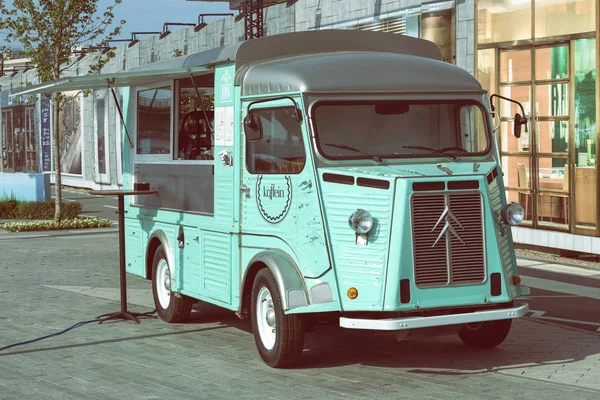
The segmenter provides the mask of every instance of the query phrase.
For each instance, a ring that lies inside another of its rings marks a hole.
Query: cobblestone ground
[[[345,399],[366,398],[389,399],[600,399],[600,334],[562,327],[525,318],[514,322],[510,336],[500,348],[481,351],[465,347],[456,336],[450,336],[399,342],[393,337],[339,329],[332,325],[320,325],[307,335],[306,348],[301,365],[294,369],[276,370],[265,366],[257,353],[248,320],[240,321],[233,313],[204,305],[194,311],[192,320],[185,324],[168,324],[156,319],[144,319],[139,325],[123,321],[83,326],[59,336],[0,352],[0,399],[235,399],[258,398],[289,399]],[[117,234],[56,236],[32,239],[30,235],[0,233],[0,347],[63,329],[78,321],[92,319],[101,314],[119,310]],[[153,309],[149,281],[128,275],[131,311],[148,311]]]

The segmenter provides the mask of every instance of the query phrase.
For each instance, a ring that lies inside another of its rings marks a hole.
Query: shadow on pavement
[[[464,345],[457,335],[452,335],[411,339],[399,342],[393,334],[359,331],[340,328],[335,320],[328,323],[320,323],[306,333],[305,348],[301,361],[295,368],[299,369],[312,368],[326,368],[357,364],[388,368],[399,368],[406,369],[411,373],[427,375],[471,375],[525,368],[543,365],[562,365],[574,362],[600,354],[600,341],[596,340],[597,346],[581,345],[578,353],[570,355],[558,350],[561,346],[556,344],[565,340],[564,330],[553,325],[541,324],[536,321],[526,319],[514,322],[513,330],[502,346],[490,349],[476,349]],[[247,319],[241,320],[232,312],[209,304],[201,303],[194,306],[194,311],[187,325],[207,323],[220,323],[252,334],[251,320]],[[526,344],[520,341],[525,329],[524,325],[514,327],[519,324],[532,324],[546,326],[543,330],[544,337],[539,340],[530,340]],[[576,344],[578,332],[573,333],[573,340]]]

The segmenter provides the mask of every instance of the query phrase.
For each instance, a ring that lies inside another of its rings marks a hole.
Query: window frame
[[[174,80],[173,87],[174,98],[173,96],[172,133],[172,155],[171,162],[186,164],[192,163],[200,165],[214,165],[215,157],[219,157],[215,153],[216,141],[215,137],[216,123],[216,116],[213,117],[212,136],[212,141],[213,159],[205,160],[207,159],[179,159],[178,157],[180,133],[180,123],[179,119],[181,108],[181,90],[182,88],[181,81],[188,78],[183,78]],[[198,91],[206,96],[209,95],[214,95],[214,86],[197,86]],[[213,105],[213,110],[206,110],[215,113],[216,106]],[[213,93],[206,93],[212,90]],[[186,86],[183,88],[191,88]]]
[[[140,163],[150,163],[174,161],[173,155],[174,147],[174,114],[175,100],[174,81],[171,80],[154,83],[146,86],[136,86],[134,94],[134,111],[135,115],[134,134],[134,161]],[[139,113],[138,102],[139,92],[154,89],[164,89],[169,88],[171,95],[170,117],[169,152],[165,154],[138,154],[138,119]]]
[[[94,90],[93,105],[94,119],[93,117],[94,131],[94,142],[95,158],[94,162],[95,168],[95,174],[94,179],[96,183],[105,184],[110,184],[110,143],[108,122],[109,106],[108,95],[109,89],[102,89],[100,90]],[[97,102],[100,98],[104,101],[104,115],[101,116],[104,129],[104,154],[105,172],[100,174],[99,163],[98,130],[99,117],[97,111]]]
[[[301,121],[297,122],[299,126],[303,145],[304,157],[304,161],[300,170],[296,172],[288,171],[259,172],[254,171],[254,167],[251,171],[249,162],[251,158],[250,149],[250,143],[246,137],[245,142],[245,165],[247,173],[254,175],[298,175],[303,172],[307,164],[308,152],[306,145],[305,131],[303,129],[303,124],[304,118]],[[287,108],[293,109],[297,106],[295,104],[285,105],[276,105],[276,106],[263,103],[259,106],[253,107],[250,109],[253,111],[273,110]],[[263,133],[263,139],[264,137],[264,131]]]
[[[460,152],[456,155],[460,158],[469,157],[482,157],[487,155],[493,150],[493,135],[489,121],[486,117],[486,107],[481,103],[472,99],[467,98],[457,100],[435,99],[431,100],[415,99],[376,99],[354,100],[317,100],[311,107],[310,111],[311,121],[317,153],[325,159],[329,161],[367,161],[371,158],[364,154],[356,153],[356,156],[351,155],[345,156],[332,156],[324,151],[320,141],[316,112],[319,107],[326,105],[372,105],[381,102],[383,103],[396,100],[400,101],[413,102],[416,104],[448,104],[473,105],[479,108],[481,112],[487,141],[487,146],[484,151],[475,153],[475,152],[466,153]],[[391,158],[389,155],[373,154],[383,159],[397,161],[417,159],[436,158],[445,158],[440,155],[432,154],[422,153],[420,154],[413,154],[397,155]]]

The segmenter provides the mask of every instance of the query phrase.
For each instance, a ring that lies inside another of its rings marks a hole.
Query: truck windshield
[[[458,157],[473,155],[483,155],[490,150],[490,141],[482,108],[473,102],[443,101],[406,101],[332,102],[318,102],[313,112],[317,141],[320,153],[330,159],[365,159],[384,158],[439,157],[454,160]]]

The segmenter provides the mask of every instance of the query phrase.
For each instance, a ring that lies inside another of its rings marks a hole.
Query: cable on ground
[[[60,331],[38,337],[33,339],[20,342],[9,345],[2,347],[0,347],[0,351],[6,350],[10,348],[16,347],[22,345],[33,343],[41,340],[53,337],[60,335],[80,326],[91,323],[96,322],[101,323],[110,318],[94,318],[96,319],[80,321]],[[156,312],[156,309],[149,312],[141,314],[143,316],[150,316]]]

